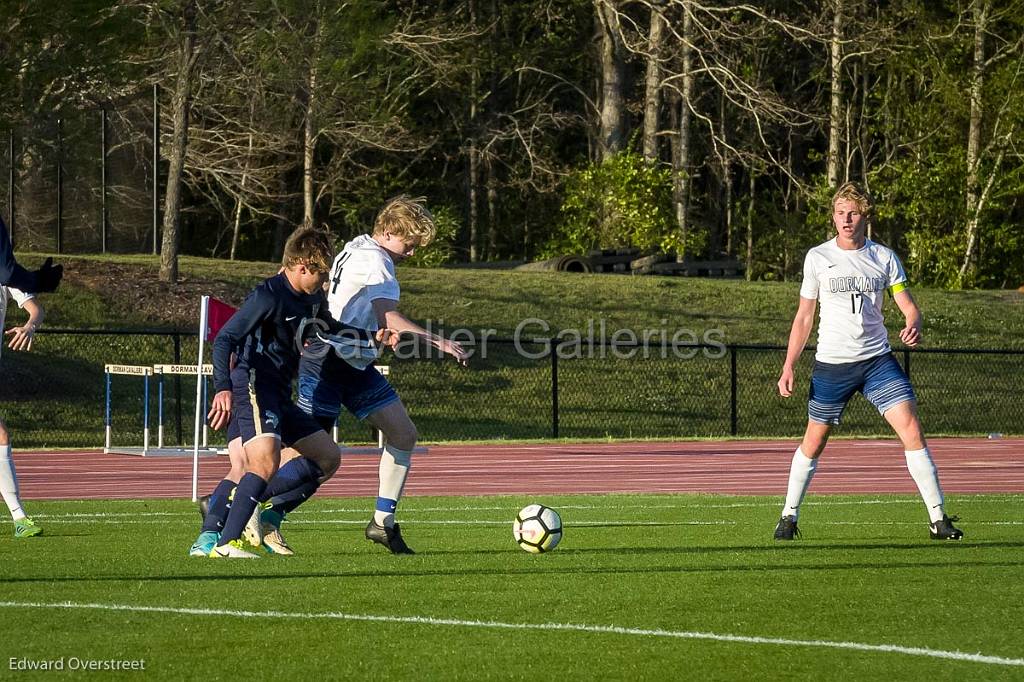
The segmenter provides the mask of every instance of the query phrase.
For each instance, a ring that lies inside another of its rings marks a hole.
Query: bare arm
[[[41,324],[45,316],[45,310],[35,297],[24,302],[24,308],[29,314],[28,320],[24,325],[11,328],[5,332],[12,337],[8,346],[13,350],[22,351],[30,351],[34,334]]]
[[[801,355],[812,328],[817,300],[800,297],[798,309],[793,321],[788,343],[787,354],[778,384],[780,395],[787,397],[791,396],[794,384],[794,373],[795,365]]]
[[[447,340],[440,336],[429,332],[421,326],[410,320],[397,310],[397,302],[390,299],[375,299],[372,303],[379,327],[387,328],[396,333],[412,333],[425,339],[434,346],[451,355],[462,365],[467,365],[469,355],[461,344]]]
[[[921,330],[923,319],[919,309],[908,289],[904,289],[894,295],[894,300],[904,316],[906,324],[899,332],[899,336],[902,342],[911,348],[917,346],[921,339]]]

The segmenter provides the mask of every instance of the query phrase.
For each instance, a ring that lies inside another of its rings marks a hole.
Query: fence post
[[[910,351],[906,347],[903,351],[904,361],[904,371],[907,376],[908,380],[910,379]]]
[[[179,446],[184,444],[182,426],[181,395],[181,376],[175,373],[174,378],[175,404],[175,418],[177,443]],[[173,336],[174,356],[174,364],[182,364],[181,357],[181,340],[179,332],[174,332]]]
[[[158,84],[154,83],[153,88],[153,117],[152,124],[153,128],[152,139],[153,155],[152,164],[153,168],[152,197],[152,225],[153,231],[152,254],[158,254],[159,215],[159,167],[160,145],[159,107],[158,94]]]
[[[737,403],[738,387],[737,364],[737,350],[735,346],[730,346],[730,378],[731,392],[730,401],[731,435],[735,437],[738,433],[738,410]]]
[[[15,244],[15,183],[16,177],[15,162],[15,135],[13,126],[9,132],[9,186],[8,190],[9,224],[10,239],[12,244],[12,250]]]
[[[559,434],[559,411],[558,378],[558,359],[554,338],[548,341],[549,350],[551,357],[552,401],[552,438],[558,438]]]
[[[101,253],[105,254],[107,250],[107,226],[108,218],[107,195],[107,158],[108,152],[107,127],[107,111],[105,105],[101,110],[101,220],[100,224],[101,234]]]
[[[62,254],[63,230],[63,148],[62,119],[57,118],[57,177],[56,181],[57,203],[55,250],[57,254]]]

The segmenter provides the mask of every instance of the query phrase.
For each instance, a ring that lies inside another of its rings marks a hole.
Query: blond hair
[[[417,239],[419,246],[426,246],[433,240],[436,234],[436,228],[433,216],[425,205],[426,197],[419,197],[413,198],[403,194],[389,200],[379,212],[374,222],[373,235],[380,236],[387,233],[400,238]]]
[[[870,193],[859,183],[850,181],[845,183],[838,188],[832,198],[831,206],[834,210],[837,201],[842,200],[846,200],[853,201],[857,205],[859,210],[866,218],[871,219],[874,213],[874,201]]]
[[[315,272],[327,272],[333,259],[334,249],[330,235],[325,231],[309,227],[303,226],[295,230],[288,238],[285,245],[282,261],[282,266],[288,270],[302,263]]]

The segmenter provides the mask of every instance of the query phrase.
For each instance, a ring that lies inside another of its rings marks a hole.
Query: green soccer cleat
[[[219,533],[215,531],[202,531],[190,549],[189,554],[190,557],[207,557],[216,545],[220,537]]]
[[[259,555],[250,552],[243,548],[243,541],[236,539],[224,545],[215,545],[208,556],[212,558],[243,558],[247,559],[260,558]]]
[[[27,538],[43,534],[43,529],[35,524],[31,518],[25,517],[15,521],[14,536],[16,538]]]

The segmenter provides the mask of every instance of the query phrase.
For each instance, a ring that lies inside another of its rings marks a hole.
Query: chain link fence
[[[786,400],[777,395],[776,383],[786,349],[767,346],[678,346],[668,350],[618,347],[617,352],[605,346],[554,346],[546,340],[520,341],[489,339],[484,353],[474,356],[468,369],[437,357],[384,360],[392,368],[390,377],[426,441],[448,441],[571,438],[657,439],[737,437],[799,438],[806,424],[806,393],[814,352],[806,351],[797,369],[798,395]],[[4,352],[0,396],[0,415],[9,426],[15,447],[102,447],[104,440],[104,364],[143,365],[196,362],[197,336],[185,332],[53,330],[41,330],[30,353]],[[1021,399],[1020,377],[1024,375],[1024,351],[929,349],[897,352],[897,357],[910,372],[926,433],[950,435],[1021,434],[1024,430],[1024,403]],[[143,438],[144,381],[141,377],[115,375],[110,378],[113,445],[139,447]],[[164,379],[163,421],[166,446],[191,445],[196,391],[195,378],[169,376]],[[863,396],[852,399],[835,434],[850,436],[891,435],[888,426]],[[371,429],[345,414],[339,422],[339,439],[348,443],[372,443]],[[152,376],[149,383],[150,433],[157,430],[158,381]],[[221,444],[224,435],[213,433],[210,444]]]
[[[160,172],[160,164],[153,165],[152,95],[141,93],[103,108],[67,109],[60,117],[36,118],[28,125],[4,131],[0,193],[7,205],[3,213],[18,250],[57,253],[125,253],[150,252],[153,247],[154,207],[160,199],[152,174]]]

